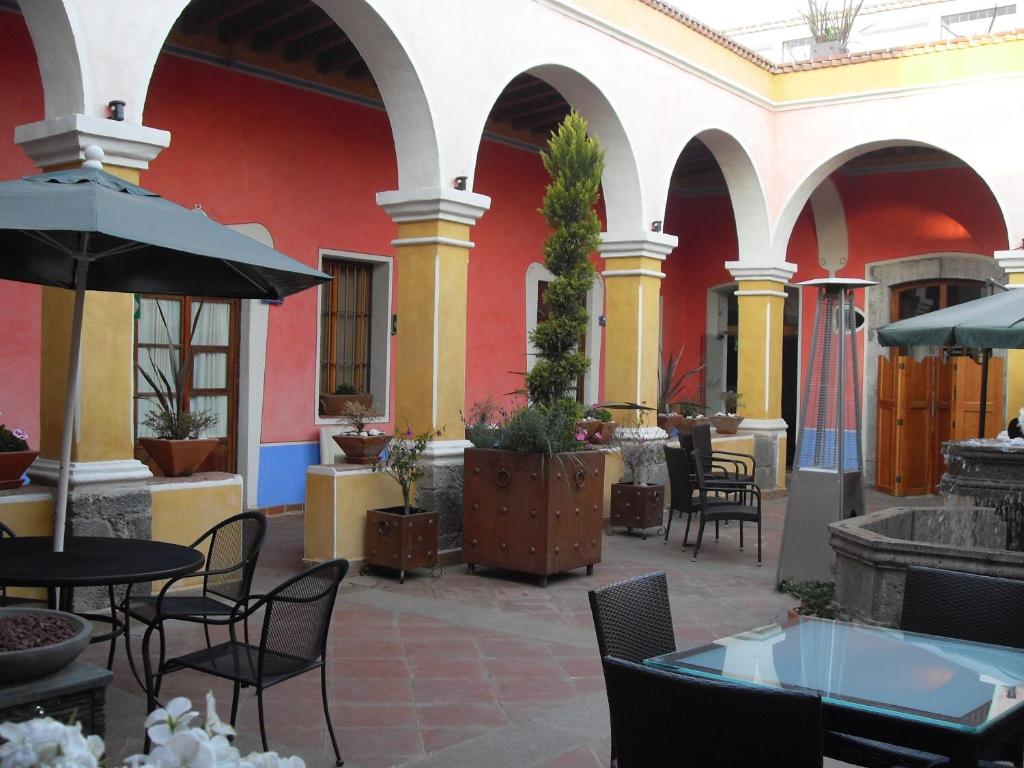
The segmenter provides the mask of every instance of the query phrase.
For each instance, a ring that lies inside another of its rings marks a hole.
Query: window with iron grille
[[[333,394],[339,386],[350,387],[357,393],[369,392],[371,385],[371,334],[373,322],[373,298],[374,264],[344,259],[324,259],[322,269],[333,278],[324,284],[321,310],[320,393]]]

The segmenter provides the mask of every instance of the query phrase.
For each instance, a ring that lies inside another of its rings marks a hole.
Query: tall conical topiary
[[[598,141],[587,134],[587,122],[573,110],[552,135],[542,159],[551,180],[547,188],[542,211],[549,226],[554,230],[544,244],[545,264],[554,276],[545,293],[549,316],[531,332],[531,340],[539,352],[539,358],[527,376],[527,390],[531,403],[550,407],[561,401],[573,399],[570,394],[578,378],[588,371],[589,361],[579,348],[579,341],[587,326],[586,300],[595,272],[589,257],[599,246],[600,223],[595,210],[604,166],[604,152]]]

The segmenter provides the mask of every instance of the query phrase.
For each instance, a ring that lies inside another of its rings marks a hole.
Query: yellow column
[[[1024,350],[1008,350],[1007,359],[1006,414],[1007,421],[1018,415],[1018,411],[1024,406]],[[1008,283],[1012,290],[1024,290],[1024,251],[1019,250],[997,251],[994,256],[1007,274]]]
[[[599,250],[605,263],[602,275],[605,285],[606,318],[604,372],[604,400],[610,402],[634,402],[656,408],[658,399],[659,348],[661,319],[660,300],[663,261],[677,243],[677,237],[656,233],[623,237],[605,233]],[[619,414],[626,425],[633,423],[633,414]],[[648,419],[647,426],[654,426],[653,419]]]
[[[430,450],[435,454],[460,452],[468,443],[462,439],[460,411],[465,407],[467,281],[469,253],[474,244],[469,240],[471,226],[489,207],[489,198],[469,192],[451,189],[428,195],[400,191],[379,193],[378,202],[398,224],[398,237],[393,242],[396,252],[396,298],[394,310],[397,317],[395,373],[395,430],[403,430],[407,425],[417,432],[444,428],[444,435]]]

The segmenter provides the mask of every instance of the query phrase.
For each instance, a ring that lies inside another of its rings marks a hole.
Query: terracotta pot
[[[681,415],[677,428],[680,434],[687,434],[691,433],[694,426],[706,424],[710,423],[708,418],[703,416],[693,418],[683,417]]]
[[[139,440],[146,452],[166,477],[183,477],[192,475],[212,452],[219,442],[218,438],[175,440],[155,438],[140,438]]]
[[[372,407],[374,398],[373,394],[353,394],[341,395],[337,394],[329,395],[321,395],[319,399],[320,415],[336,417],[341,416],[345,413],[345,405],[350,402],[357,403],[368,409]]]
[[[344,453],[346,463],[357,464],[372,464],[379,461],[380,453],[393,437],[389,435],[370,435],[366,436],[341,434],[332,436],[334,440]]]
[[[13,489],[20,487],[23,483],[22,476],[38,455],[38,451],[15,451],[0,453],[0,490]]]
[[[615,421],[604,421],[587,419],[580,422],[579,426],[586,430],[587,436],[587,442],[597,445],[609,445],[614,435],[617,424]],[[600,438],[596,437],[600,434]]]
[[[683,419],[682,415],[678,414],[663,414],[659,413],[657,416],[657,422],[659,427],[670,434],[674,427],[681,432],[680,426]]]
[[[715,415],[710,417],[710,421],[718,433],[723,434],[735,434],[745,417],[724,415]]]

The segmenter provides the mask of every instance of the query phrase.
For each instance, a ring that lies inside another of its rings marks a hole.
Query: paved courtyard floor
[[[408,576],[403,586],[392,575],[350,575],[343,583],[333,618],[329,648],[330,699],[343,759],[350,768],[414,767],[419,768],[599,768],[608,764],[609,745],[607,705],[587,596],[588,589],[657,569],[667,572],[678,647],[685,647],[779,620],[794,601],[773,588],[786,499],[765,503],[764,566],[757,568],[752,535],[744,552],[738,551],[738,526],[723,527],[719,543],[710,536],[696,564],[680,548],[684,526],[674,524],[668,545],[652,531],[648,538],[616,532],[605,538],[603,560],[589,578],[582,570],[552,578],[544,589],[535,580],[481,567],[471,576],[462,565],[448,569],[437,579],[422,571]],[[270,689],[265,695],[267,728],[272,750],[302,756],[311,767],[334,764],[321,707],[318,675],[311,673]],[[127,670],[123,650],[119,648],[113,685],[108,694],[108,756],[112,765],[141,749],[144,697]],[[272,517],[269,536],[259,563],[254,591],[265,591],[302,568],[302,516]],[[230,682],[181,671],[166,678],[162,698],[188,695],[201,712],[206,690],[214,691],[223,718],[230,712]],[[243,690],[239,715],[239,747],[244,751],[259,748],[255,694]],[[181,623],[171,631],[171,655],[202,647],[201,633]],[[868,510],[897,505],[900,501],[869,491]],[[104,664],[106,646],[92,646],[86,658]]]

